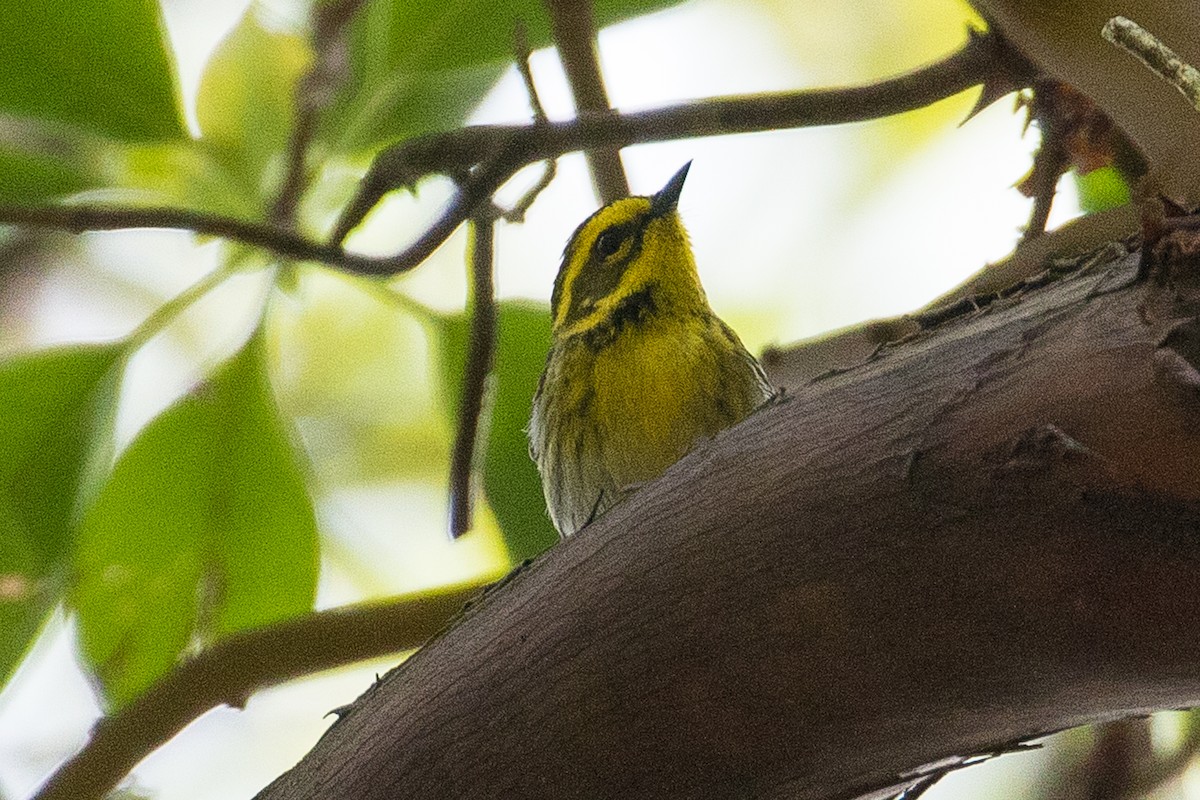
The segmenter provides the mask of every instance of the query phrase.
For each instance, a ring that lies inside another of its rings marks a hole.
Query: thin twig
[[[1036,186],[1033,187],[1033,205],[1028,223],[1025,227],[1021,240],[1022,245],[1044,234],[1055,197],[1058,181],[1069,164],[1069,157],[1052,131],[1042,130],[1042,143],[1034,157],[1035,163]]]
[[[1100,33],[1108,41],[1124,50],[1140,60],[1154,73],[1174,86],[1200,111],[1200,71],[1184,61],[1159,39],[1136,23],[1122,16],[1110,18]]]
[[[284,257],[297,260],[322,262],[354,273],[371,274],[395,271],[378,269],[381,260],[347,254],[340,246],[315,242],[293,233],[266,224],[249,222],[225,216],[184,209],[161,207],[140,207],[136,208],[78,205],[31,207],[0,204],[0,223],[29,228],[51,229],[76,233],[144,228],[189,230],[196,233],[216,236],[263,248]]]
[[[471,327],[463,375],[456,436],[453,448],[450,472],[450,533],[452,538],[457,538],[471,529],[471,487],[475,464],[486,383],[492,368],[495,347],[496,319],[493,273],[493,254],[495,214],[479,213],[472,219],[473,243],[471,250]]]
[[[532,51],[528,38],[526,26],[522,20],[517,20],[514,26],[513,38],[514,56],[515,63],[524,83],[535,123],[548,123],[549,119],[542,103],[533,78],[531,65]]]
[[[557,175],[556,161],[553,159],[543,162],[543,171],[537,182],[509,209],[500,209],[500,215],[507,223],[521,223],[525,221],[525,216],[542,191],[547,188]]]
[[[524,165],[570,152],[605,146],[625,147],[634,144],[695,137],[848,123],[878,118],[924,107],[994,78],[996,74],[1015,72],[1014,57],[999,37],[973,32],[960,50],[941,61],[895,78],[865,86],[707,99],[647,111],[617,115],[582,115],[576,120],[545,125],[505,126],[471,126],[443,133],[417,137],[380,152],[361,184],[359,192],[335,227],[332,239],[340,243],[388,192],[413,185],[429,174],[455,175],[487,168],[493,171],[500,184]],[[468,196],[447,210],[435,226],[445,232],[443,239],[468,217],[480,199]],[[432,251],[442,239],[422,243]]]
[[[240,708],[255,689],[328,669],[417,647],[439,632],[484,586],[462,585],[396,599],[386,603],[329,610],[230,636],[183,663],[123,709],[98,721],[85,748],[62,765],[35,796],[33,800],[102,800],[135,765],[205,711],[223,703]]]
[[[280,228],[294,229],[295,215],[300,199],[307,189],[311,176],[307,169],[308,148],[315,133],[320,114],[332,101],[338,88],[344,81],[348,71],[346,43],[342,35],[346,25],[358,12],[364,0],[340,0],[318,4],[313,7],[313,62],[297,83],[294,93],[295,118],[288,144],[285,177],[268,217],[269,221]]]
[[[597,54],[597,35],[591,0],[543,0],[551,20],[554,41],[574,98],[577,111],[582,114],[605,115],[612,113]],[[606,205],[631,193],[621,160],[619,147],[604,146],[588,149],[585,153],[596,192],[602,204]]]
[[[530,60],[532,55],[524,24],[518,21],[514,31],[514,49],[515,61],[526,88],[535,124],[549,124],[549,119],[542,104],[533,78]],[[551,158],[543,162],[543,171],[541,177],[520,199],[512,208],[500,211],[505,222],[518,223],[524,222],[525,216],[542,191],[549,186],[557,174],[557,159]]]

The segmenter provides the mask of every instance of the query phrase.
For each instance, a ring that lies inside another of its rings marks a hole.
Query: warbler
[[[730,328],[713,313],[700,282],[688,237],[676,208],[690,165],[690,160],[654,195],[623,198],[600,209],[577,228],[567,243],[551,296],[552,345],[534,400],[529,430],[531,455],[537,463],[550,515],[561,536],[572,535],[644,482],[655,478],[704,439],[744,418],[774,395],[761,367]]]

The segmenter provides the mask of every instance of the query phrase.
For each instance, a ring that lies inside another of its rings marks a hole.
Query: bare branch
[[[274,225],[289,229],[293,228],[296,209],[311,179],[306,167],[308,148],[316,129],[320,113],[329,105],[347,73],[346,43],[342,34],[346,25],[357,13],[364,0],[339,0],[335,2],[319,3],[313,7],[313,43],[314,57],[311,66],[298,82],[295,89],[295,121],[292,129],[287,152],[287,169],[283,183],[268,218]]]
[[[1196,702],[1200,645],[1192,623],[1200,606],[1200,488],[1194,478],[1194,438],[1179,434],[1195,421],[1196,285],[1135,286],[1136,256],[1129,254],[980,314],[967,316],[831,379],[806,385],[691,453],[576,537],[553,549],[386,679],[295,768],[261,793],[260,799],[512,796],[850,798],[905,787],[970,755],[1065,728]],[[1098,295],[1101,283],[1124,288]]]
[[[597,52],[596,30],[591,0],[543,0],[550,17],[555,43],[574,98],[577,111],[581,114],[607,115],[612,113],[604,83]],[[589,149],[585,152],[596,192],[602,204],[606,205],[631,193],[621,160],[619,147],[607,146]]]
[[[542,191],[549,186],[557,174],[557,161],[552,159],[544,162],[543,172],[536,183],[509,209],[500,209],[501,216],[507,223],[519,223],[524,222],[526,214]]]
[[[971,32],[966,45],[943,60],[898,77],[863,86],[706,99],[647,111],[618,115],[583,114],[571,122],[517,126],[470,126],[453,131],[414,138],[382,151],[361,183],[359,192],[335,227],[332,239],[340,243],[389,191],[412,186],[430,174],[461,175],[485,170],[491,173],[488,181],[476,181],[480,188],[501,184],[525,164],[574,151],[695,137],[858,122],[924,107],[1001,75],[1025,76],[1024,62],[996,35]],[[479,200],[467,187],[418,245],[431,251],[469,217]]]
[[[583,115],[571,122],[509,126],[474,126],[412,139],[382,152],[362,181],[358,193],[337,224],[330,244],[316,243],[277,227],[184,209],[77,206],[28,207],[0,205],[0,223],[77,232],[134,228],[177,228],[227,238],[263,248],[285,258],[320,262],[359,275],[393,275],[417,267],[467,219],[491,201],[492,194],[522,166],[569,152],[683,138],[845,123],[871,119],[923,107],[1000,75],[1016,72],[1016,58],[998,37],[973,33],[965,46],[942,61],[895,78],[859,87],[709,99],[626,115]],[[432,173],[466,177],[447,209],[416,241],[395,256],[375,258],[348,253],[339,245],[386,193],[407,186]]]
[[[1100,31],[1104,38],[1137,58],[1159,77],[1173,85],[1200,111],[1200,71],[1184,61],[1159,39],[1136,23],[1124,17],[1119,16],[1111,18]]]
[[[240,708],[255,689],[338,666],[415,648],[433,636],[484,588],[480,585],[461,585],[429,593],[398,598],[386,603],[328,610],[230,636],[183,663],[128,706],[98,722],[86,747],[62,765],[35,796],[35,800],[102,800],[135,765],[205,711],[223,703]]]
[[[547,124],[549,119],[540,100],[532,74],[530,63],[531,53],[524,25],[518,21],[514,34],[514,52],[516,64],[524,82],[534,117],[535,124]],[[511,223],[523,222],[526,214],[542,191],[550,185],[557,173],[557,159],[551,158],[545,161],[542,175],[539,179],[511,209],[501,211],[502,218]]]
[[[0,223],[23,227],[58,230],[76,233],[144,228],[188,230],[197,233],[217,236],[263,248],[286,258],[321,262],[356,273],[376,274],[381,271],[375,266],[379,260],[347,254],[340,246],[313,242],[293,233],[268,225],[185,209],[158,207],[133,208],[77,205],[36,207],[0,205]]]
[[[472,221],[473,241],[471,262],[472,320],[458,412],[458,422],[450,469],[450,533],[452,538],[457,538],[471,529],[471,488],[486,382],[492,368],[495,347],[496,319],[493,273],[493,251],[495,214],[480,213]]]
[[[524,83],[535,123],[545,123],[550,122],[548,116],[540,99],[532,73],[531,64],[532,51],[528,39],[527,29],[523,21],[519,20],[515,23],[513,35],[514,61]]]

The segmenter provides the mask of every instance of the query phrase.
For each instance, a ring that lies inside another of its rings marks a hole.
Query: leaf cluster
[[[275,286],[305,305],[318,268],[276,264],[223,244],[217,270],[116,341],[18,353],[0,363],[0,685],[10,677],[54,608],[64,606],[75,615],[84,662],[109,708],[125,707],[187,656],[231,635],[312,612],[322,558],[321,479],[313,467],[323,443],[306,432],[303,409],[322,403],[294,391],[304,380],[280,381],[281,326],[275,290],[264,297],[253,333],[115,453],[115,419],[132,398],[122,390],[130,359],[188,307],[237,274],[272,267]],[[290,23],[254,2],[214,51],[200,78],[192,126],[187,123],[175,58],[162,11],[154,0],[76,0],[69,3],[17,3],[0,15],[0,115],[0,202],[29,207],[79,196],[118,196],[132,205],[166,205],[278,224],[316,238],[352,189],[345,181],[385,142],[458,127],[511,60],[513,26],[522,19],[534,47],[550,43],[550,23],[536,0],[461,5],[405,0],[329,0],[315,4],[307,23]],[[532,304],[502,303],[487,435],[480,465],[482,489],[513,560],[533,555],[554,540],[522,432],[549,334],[546,311]],[[416,426],[395,426],[395,464],[440,464],[446,457],[469,327],[465,314],[434,314],[384,283],[365,280],[342,285],[418,325],[419,339],[386,352],[402,375],[423,375],[403,364],[425,359],[435,405]],[[661,7],[666,0],[603,0],[595,8],[602,25]],[[340,360],[318,333],[308,335],[308,370]],[[361,419],[370,413],[327,406],[325,418]],[[67,258],[53,234],[38,242],[54,258]],[[417,430],[442,430],[430,440],[442,456],[429,460],[427,438]]]

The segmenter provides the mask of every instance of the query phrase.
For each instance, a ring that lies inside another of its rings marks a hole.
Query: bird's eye
[[[608,258],[617,252],[620,248],[624,241],[624,236],[621,232],[609,230],[601,233],[598,237],[594,246],[596,254],[603,258]]]

